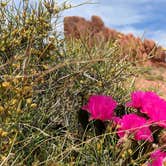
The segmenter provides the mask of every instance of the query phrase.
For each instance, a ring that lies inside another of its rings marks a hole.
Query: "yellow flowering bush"
[[[95,163],[97,158],[101,161],[108,160],[113,162],[120,153],[118,149],[110,160],[110,156],[114,150],[114,142],[117,141],[113,133],[113,137],[104,136],[98,137],[82,130],[78,121],[78,112],[83,104],[86,102],[90,95],[94,93],[111,95],[118,101],[123,103],[129,98],[129,92],[133,89],[130,78],[136,73],[131,63],[118,56],[120,50],[112,41],[90,48],[81,40],[65,40],[62,29],[60,33],[58,27],[61,22],[61,12],[72,7],[69,3],[65,2],[57,4],[56,0],[49,0],[39,1],[34,5],[29,0],[24,0],[20,2],[20,8],[9,1],[0,2],[0,34],[1,38],[0,43],[0,165],[6,164],[11,165],[43,165],[60,164],[64,165],[71,163],[82,165]],[[123,157],[129,154],[128,152],[123,155]],[[113,130],[109,128],[108,133]],[[131,86],[126,87],[127,83]],[[104,146],[107,142],[108,146]]]

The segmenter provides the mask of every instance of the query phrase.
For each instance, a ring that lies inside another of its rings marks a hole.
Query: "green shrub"
[[[111,41],[89,48],[83,40],[65,40],[55,27],[58,26],[59,16],[62,11],[70,7],[64,3],[58,6],[52,1],[37,2],[36,6],[32,6],[26,1],[20,4],[20,9],[13,4],[9,5],[1,2],[0,13],[0,34],[1,38],[0,43],[0,110],[0,156],[2,164],[13,165],[48,165],[52,163],[56,163],[64,165],[69,163],[79,165],[91,164],[93,163],[97,165],[110,163],[117,164],[122,161],[121,156],[125,149],[118,149],[114,146],[117,142],[117,137],[115,133],[108,128],[105,135],[96,136],[93,127],[87,132],[83,130],[78,121],[78,112],[82,106],[86,103],[89,96],[93,94],[99,94],[112,95],[118,102],[122,104],[128,100],[129,94],[133,88],[132,77],[135,73],[135,70],[131,63],[127,61],[127,57],[119,57],[119,46],[115,43]]]

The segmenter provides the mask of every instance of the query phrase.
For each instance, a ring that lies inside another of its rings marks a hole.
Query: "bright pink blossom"
[[[151,154],[150,159],[151,160],[148,164],[148,166],[164,166],[164,161],[166,158],[166,152],[163,152],[158,149],[158,150],[155,151]]]
[[[156,123],[157,124],[162,127],[166,127],[166,101],[158,96],[154,96],[152,97],[153,96],[149,97],[148,99],[148,96],[145,100],[145,102],[141,110],[139,110],[143,113],[147,114],[151,121]]]
[[[137,115],[133,113],[127,115],[125,115],[121,118],[123,119],[116,119],[116,121],[119,127],[118,128],[118,134],[120,138],[121,136],[121,138],[125,136],[125,134],[133,134],[136,141],[137,140],[149,140],[147,141],[152,142],[153,140],[152,134],[147,123],[146,119]]]
[[[111,120],[113,116],[114,112],[113,112],[117,105],[117,103],[111,96],[95,95],[94,95],[89,98],[88,104],[82,107],[83,110],[87,110],[90,114],[90,120],[96,119],[103,120]]]
[[[152,112],[152,110],[155,106],[158,107],[159,107],[158,103],[162,101],[160,100],[164,100],[162,99],[156,94],[153,92],[149,92],[138,91],[131,93],[131,101],[130,101],[127,103],[126,104],[127,107],[131,107],[135,108],[140,109],[141,112],[149,114],[147,113]]]
[[[149,121],[157,123],[158,125],[162,127],[166,127],[166,101],[158,96],[158,95],[153,92],[148,92],[136,91],[131,94],[131,101],[126,104],[126,106],[136,108],[140,110],[140,112],[145,113],[150,119]]]
[[[126,105],[128,107],[138,108],[142,108],[144,98],[145,92],[140,91],[136,91],[136,92],[131,93],[131,101],[127,102]]]

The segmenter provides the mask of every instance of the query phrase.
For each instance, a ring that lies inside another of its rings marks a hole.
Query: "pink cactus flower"
[[[128,107],[138,108],[142,108],[144,95],[145,95],[145,92],[140,91],[136,91],[136,92],[131,93],[131,101],[127,102],[126,105]]]
[[[166,163],[166,152],[159,151],[161,150],[159,149],[155,151],[150,155],[150,158],[151,160],[148,164],[148,166],[164,166],[165,165],[164,162]]]
[[[160,126],[162,127],[166,127],[166,101],[158,96],[158,95],[153,92],[148,92],[136,91],[131,94],[131,101],[126,104],[127,107],[131,107],[139,109],[140,111],[141,112],[145,114],[149,117],[149,121],[154,122]]]
[[[159,103],[162,99],[158,95],[153,92],[147,92],[139,91],[135,91],[137,92],[133,92],[131,95],[131,101],[127,102],[126,105],[127,107],[131,107],[135,108],[140,109],[140,111],[144,113],[148,113],[151,112],[152,108],[154,108],[154,106],[158,107],[157,103],[158,105],[158,101]]]
[[[146,119],[137,115],[133,113],[127,115],[125,115],[121,118],[123,119],[116,119],[116,121],[119,127],[118,128],[118,136],[121,138],[125,136],[126,134],[130,135],[128,134],[133,134],[136,141],[137,140],[148,140],[149,142],[153,142],[153,139],[152,134],[147,123]]]
[[[147,114],[151,121],[152,122],[153,122],[162,127],[166,127],[166,101],[158,96],[156,97],[152,96],[150,97],[148,99],[148,96],[145,100],[145,102],[141,110],[139,110],[143,113]]]
[[[90,114],[90,118],[89,120],[97,119],[100,120],[104,121],[107,120],[112,120],[112,119],[114,112],[115,107],[116,109],[117,103],[111,96],[95,95],[94,95],[89,98],[88,104],[82,107],[83,110],[87,110]]]

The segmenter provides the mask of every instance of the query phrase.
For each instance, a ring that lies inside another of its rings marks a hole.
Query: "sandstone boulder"
[[[152,40],[150,40],[146,39],[142,40],[138,37],[136,37],[132,34],[128,34],[126,35],[109,28],[104,25],[104,23],[100,17],[96,16],[92,16],[90,21],[85,19],[81,17],[73,16],[69,16],[71,17],[65,17],[64,20],[64,33],[66,38],[86,39],[87,42],[90,47],[101,42],[106,42],[110,40],[115,41],[120,45],[121,49],[121,54],[122,56],[127,55],[133,55],[131,56],[135,58],[133,59],[144,59],[151,56],[151,60],[154,61],[165,62],[166,57],[166,53],[161,46],[159,46]]]

